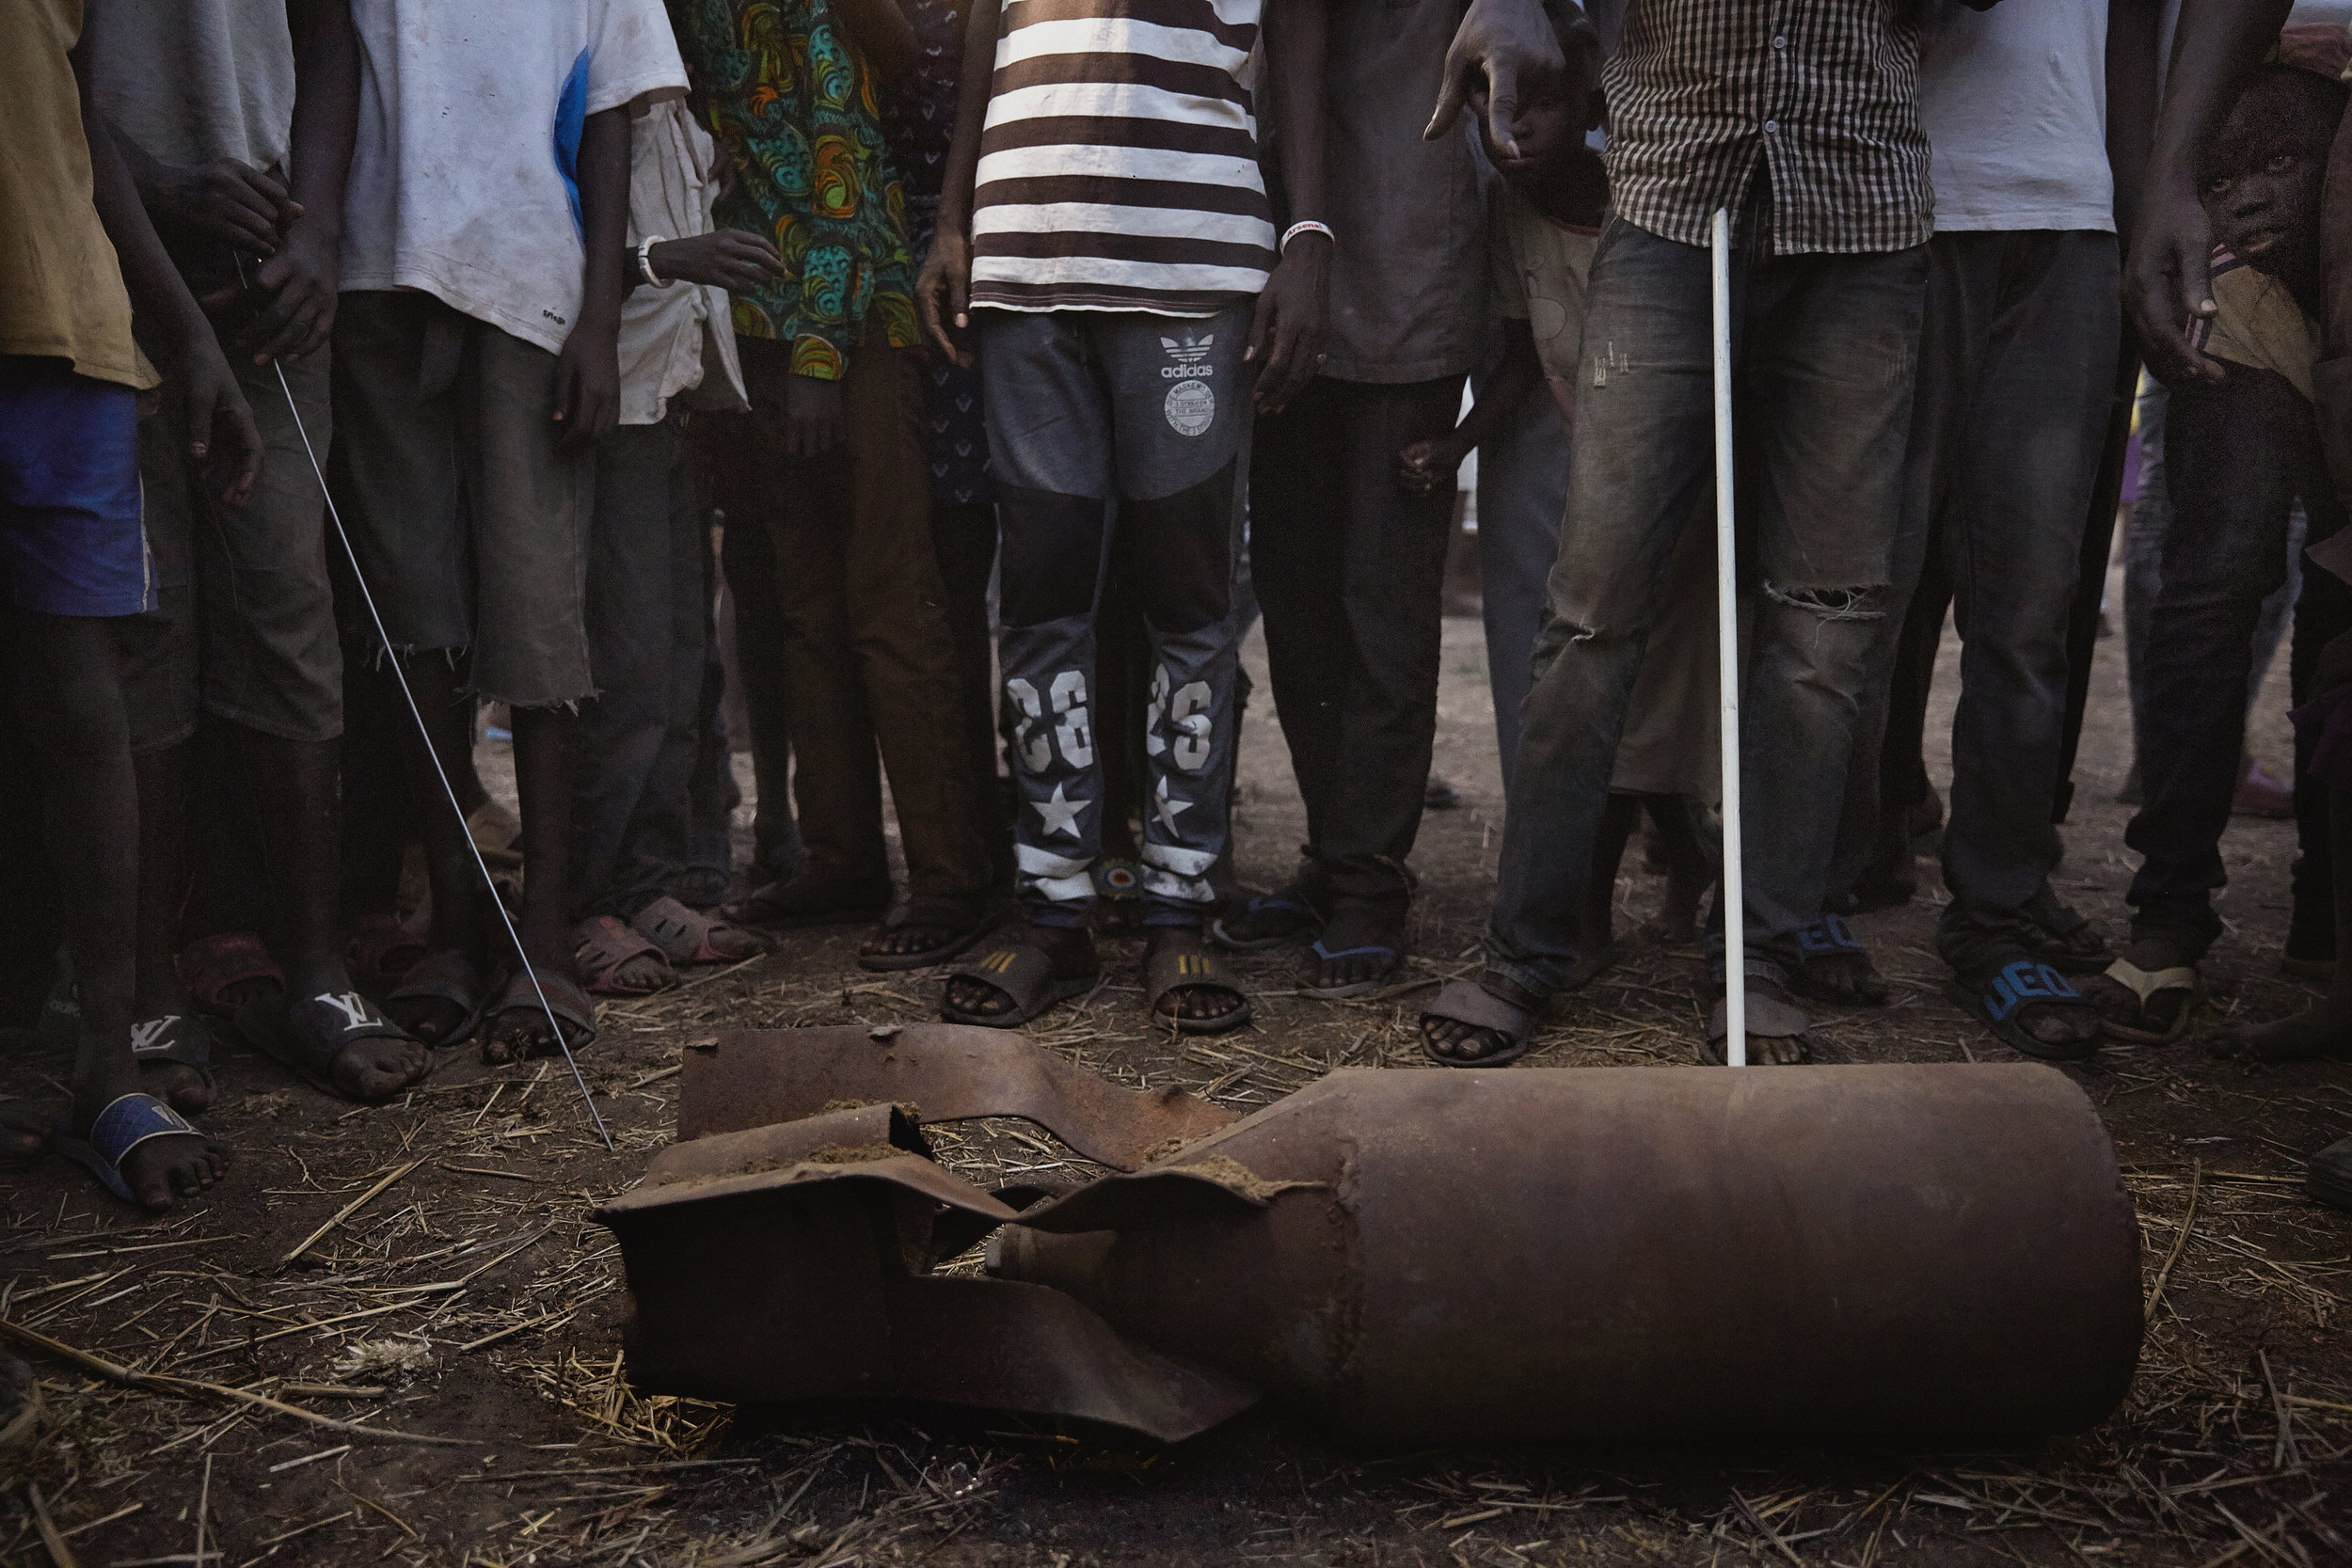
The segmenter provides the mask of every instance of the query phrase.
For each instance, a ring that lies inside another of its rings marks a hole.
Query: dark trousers
[[[2106,436],[2108,390],[2121,327],[2115,236],[2100,231],[1943,232],[1932,239],[1893,587],[1908,614],[1882,626],[1848,786],[1839,865],[1875,829],[1890,683],[1903,673],[1901,737],[1913,743],[1947,602],[1955,607],[1963,643],[1961,693],[1954,719],[1951,809],[1945,851],[1948,927],[2006,919],[2042,889],[2059,853],[2052,809],[2060,773],[2070,666],[2067,638],[2087,508]]]
[[[1258,420],[1251,468],[1251,569],[1263,615],[1274,699],[1307,814],[1310,871],[1336,899],[1402,899],[1407,887],[1404,866],[1419,830],[1433,747],[1442,626],[1442,581],[1454,502],[1453,490],[1413,498],[1397,482],[1397,455],[1405,446],[1450,432],[1460,405],[1464,376],[1404,385],[1379,385],[1318,378],[1282,412]]]
[[[832,883],[869,883],[889,878],[882,788],[886,768],[913,898],[969,899],[984,892],[991,871],[957,686],[957,663],[932,535],[925,440],[923,375],[917,351],[867,347],[851,356],[844,383],[846,445],[816,458],[786,456],[785,403],[790,373],[788,345],[749,339],[739,345],[752,412],[701,417],[695,423],[712,499],[731,527],[763,530],[771,552],[780,620],[774,676],[787,691],[796,803],[811,877]],[[745,659],[746,682],[761,678]]]
[[[2200,955],[2223,930],[2210,894],[2226,881],[2218,843],[2231,813],[2242,753],[2253,632],[2265,596],[2284,578],[2286,530],[2293,500],[2303,499],[2312,544],[2330,536],[2346,519],[2328,473],[2313,406],[2274,372],[2232,364],[2220,385],[2188,384],[2173,388],[2167,419],[2166,473],[2176,517],[2165,539],[2161,583],[2150,618],[2147,689],[2140,755],[2144,804],[2127,828],[2126,844],[2144,858],[2129,892],[2135,938],[2162,935]],[[2321,646],[2352,625],[2352,591],[2325,572],[2310,572],[2295,616],[2291,671],[2296,700],[2306,697]],[[2298,816],[2317,810],[2318,793],[2305,800],[2298,746]]]
[[[1868,654],[1885,617],[1914,378],[1887,372],[1914,361],[1927,264],[1925,247],[1878,254],[1762,257],[1748,244],[1733,262],[1733,353],[1741,468],[1740,564],[1760,580],[1744,677],[1740,732],[1748,959],[1767,967],[1792,955],[1795,934],[1820,915]],[[1593,261],[1565,522],[1509,800],[1497,894],[1486,940],[1487,970],[1540,998],[1566,985],[1619,736],[1677,539],[1712,476],[1713,398],[1709,254],[1613,219]],[[1750,238],[1764,227],[1753,203],[1741,229]]]
[[[586,617],[596,697],[582,705],[572,823],[577,914],[630,917],[663,895],[692,855],[691,787],[700,741],[712,585],[707,531],[690,486],[682,420],[675,416],[657,425],[621,426],[599,443],[589,545]]]

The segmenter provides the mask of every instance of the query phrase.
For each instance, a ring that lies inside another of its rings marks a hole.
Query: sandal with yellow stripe
[[[1253,1009],[1224,960],[1202,942],[1199,929],[1188,927],[1163,927],[1152,929],[1146,962],[1145,989],[1153,1022],[1185,1034],[1216,1034],[1237,1028],[1250,1021]],[[1223,992],[1232,998],[1232,1006],[1207,1015],[1185,1014],[1181,995],[1187,991]]]
[[[1057,975],[1055,957],[1039,943],[1013,933],[952,970],[943,990],[941,1015],[946,1022],[989,1027],[1012,1027],[1033,1019],[1058,1003],[1091,991],[1102,980],[1099,965],[1090,962],[1083,973]],[[961,982],[975,983],[1009,1004],[1000,1010],[959,1006],[955,1001]],[[1090,943],[1082,950],[1089,960],[1092,958]]]

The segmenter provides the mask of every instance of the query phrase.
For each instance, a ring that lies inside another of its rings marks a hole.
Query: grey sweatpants
[[[1101,849],[1105,792],[1099,747],[1123,738],[1094,735],[1095,623],[1113,526],[1132,531],[1152,668],[1145,739],[1147,769],[1141,857],[1152,924],[1196,920],[1214,896],[1206,875],[1225,844],[1239,620],[1233,589],[1243,523],[1252,373],[1242,360],[1251,312],[1246,304],[1209,318],[1180,318],[1135,312],[981,310],[977,338],[992,460],[999,493],[1001,594],[999,659],[1023,806],[1015,832],[1017,885],[1034,918],[1056,925],[1083,921],[1094,893],[1089,870]]]

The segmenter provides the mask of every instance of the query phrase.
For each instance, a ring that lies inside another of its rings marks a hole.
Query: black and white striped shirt
[[[1258,162],[1250,77],[1263,0],[1007,0],[982,135],[973,210],[972,303],[1009,309],[1136,310],[1193,316],[1213,314],[1260,292],[1276,260],[1275,232]]]
[[[1611,130],[1606,152],[1614,209],[1626,220],[1671,241],[1705,245],[1715,209],[1738,209],[1760,160],[1770,169],[1773,254],[1889,251],[1923,244],[1933,230],[1930,147],[1915,112],[1918,58],[1915,28],[1896,15],[1902,0],[1629,0],[1619,48],[1603,71]]]

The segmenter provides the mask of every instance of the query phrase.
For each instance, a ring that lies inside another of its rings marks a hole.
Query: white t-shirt
[[[617,344],[622,424],[654,424],[662,421],[675,396],[692,408],[739,411],[748,407],[732,331],[729,296],[724,289],[673,279],[667,288],[647,287],[639,279],[623,303]],[[688,238],[711,232],[717,188],[716,149],[678,99],[668,99],[642,104],[632,119],[632,165],[628,240],[632,249],[648,237]]]
[[[353,0],[363,57],[358,135],[347,188],[342,287],[345,291],[417,289],[548,351],[559,353],[579,310],[584,254],[571,174],[581,119],[660,90],[682,90],[688,82],[661,0]]]
[[[1949,0],[1930,5],[1922,32],[1917,112],[1933,150],[1934,222],[1937,231],[2054,230],[2113,231],[2113,186],[2106,147],[2106,0],[2014,0],[1979,13]]]
[[[295,93],[295,67],[284,0],[108,0],[87,11],[87,30],[93,62],[95,96],[108,120],[148,155],[167,166],[192,168],[224,156],[265,169],[281,164],[288,154]]]

